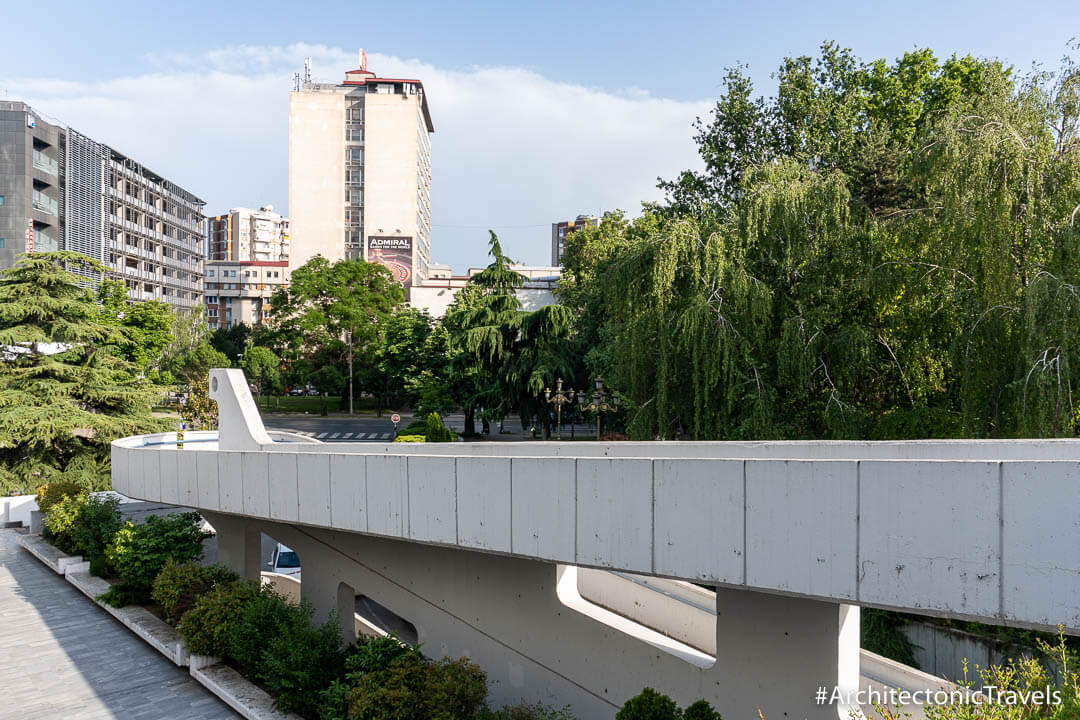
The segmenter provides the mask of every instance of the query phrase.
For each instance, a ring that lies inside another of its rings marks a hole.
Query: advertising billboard
[[[397,281],[404,285],[410,284],[412,274],[413,254],[413,238],[400,236],[369,236],[367,241],[368,245],[367,261],[381,264],[390,270]]]

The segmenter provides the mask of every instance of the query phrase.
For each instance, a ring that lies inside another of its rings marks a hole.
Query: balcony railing
[[[33,152],[33,166],[42,171],[54,176],[58,174],[58,162],[36,149]]]
[[[33,193],[32,204],[34,208],[44,212],[50,213],[54,215],[58,213],[58,206],[57,201],[47,196],[36,189]]]

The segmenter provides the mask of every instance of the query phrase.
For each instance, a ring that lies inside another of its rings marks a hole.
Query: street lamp
[[[557,427],[558,439],[561,439],[561,416],[562,406],[567,403],[572,403],[576,392],[572,389],[563,390],[563,381],[561,377],[557,379],[555,394],[553,394],[550,388],[545,388],[545,399],[547,403],[555,404],[557,411]]]
[[[349,416],[353,415],[353,338],[351,329],[347,331],[348,351],[349,385]]]
[[[607,412],[613,412],[617,410],[619,402],[617,395],[609,390],[605,393],[605,387],[601,377],[597,377],[591,403],[586,403],[585,391],[579,393],[578,398],[579,404],[582,409],[592,411],[597,414],[597,440],[599,440],[601,435],[601,414]],[[608,401],[610,397],[610,404]]]

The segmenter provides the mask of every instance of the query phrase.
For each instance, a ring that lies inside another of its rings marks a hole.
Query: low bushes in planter
[[[260,593],[258,584],[252,581],[241,579],[218,585],[197,599],[192,607],[181,616],[178,629],[188,649],[191,654],[224,657],[228,657],[230,635],[236,620],[247,602]]]
[[[105,553],[108,563],[122,581],[113,587],[101,598],[115,606],[136,603],[144,603],[150,600],[153,581],[169,560],[180,563],[201,559],[203,551],[202,542],[209,534],[201,530],[199,514],[195,512],[162,516],[150,516],[141,524],[127,523],[119,529]]]
[[[91,562],[91,572],[97,575],[106,575],[106,549],[113,540],[121,526],[121,518],[117,499],[96,497],[80,492],[55,498],[48,504],[49,510],[45,517],[44,525],[47,537],[60,549],[68,553],[80,555]]]
[[[46,513],[43,524],[44,536],[48,539],[58,548],[67,553],[74,553],[74,546],[71,532],[88,497],[86,493],[76,493],[55,498],[48,505],[49,509]]]
[[[714,710],[708,702],[701,700],[693,703],[684,710],[680,708],[671,698],[651,688],[646,687],[640,694],[628,700],[616,715],[616,720],[721,720],[720,714]]]
[[[159,605],[166,620],[171,623],[176,624],[186,611],[192,608],[199,597],[209,592],[218,585],[238,580],[239,576],[227,567],[219,564],[203,566],[193,561],[178,563],[170,558],[155,578],[151,592],[151,599]]]
[[[463,659],[453,660],[446,658],[438,662],[427,661],[416,648],[408,648],[406,652],[393,659],[387,668],[359,674],[353,673],[347,674],[345,680],[350,686],[346,696],[348,709],[344,718],[370,720],[471,720],[479,716],[487,694],[486,675],[478,666]]]
[[[576,720],[569,707],[558,709],[551,708],[541,704],[520,704],[513,706],[507,706],[497,710],[482,710],[478,716],[478,720]]]
[[[36,494],[36,501],[39,511],[46,514],[52,506],[67,497],[83,494],[87,492],[80,484],[67,480],[58,480],[46,484],[39,487]]]
[[[337,619],[333,616],[318,627],[312,624],[313,609],[308,601],[295,606],[265,586],[244,604],[228,634],[227,657],[236,663],[248,677],[262,684],[276,696],[276,705],[284,712],[295,712],[306,717],[317,717],[321,692],[343,674],[344,660]]]

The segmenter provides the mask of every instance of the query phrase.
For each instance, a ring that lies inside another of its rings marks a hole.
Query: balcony
[[[58,161],[49,157],[37,149],[33,149],[33,166],[37,169],[54,176],[58,175]]]
[[[54,215],[58,214],[58,205],[56,200],[49,197],[40,191],[34,189],[33,193],[32,204],[33,208]]]

